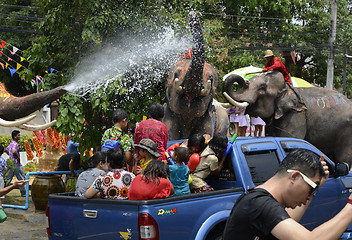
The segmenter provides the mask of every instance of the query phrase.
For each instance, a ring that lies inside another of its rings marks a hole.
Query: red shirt
[[[267,63],[265,65],[264,71],[272,70],[276,70],[280,71],[283,75],[284,76],[284,80],[289,84],[292,85],[290,79],[289,74],[285,66],[279,59],[280,58],[274,57],[273,61],[267,61]]]
[[[140,139],[148,138],[154,141],[157,145],[157,152],[162,155],[157,159],[162,160],[166,160],[165,151],[166,151],[168,136],[168,130],[166,125],[160,121],[153,119],[147,119],[147,120],[140,122],[137,126],[135,130],[134,139],[135,144],[140,144],[138,143],[142,140]]]
[[[144,200],[157,199],[164,198],[170,196],[172,190],[172,186],[171,182],[167,179],[161,178],[159,178],[160,182],[159,186],[151,180],[147,183],[144,178],[142,181],[142,174],[138,174],[133,180],[128,193],[128,199],[131,200]]]

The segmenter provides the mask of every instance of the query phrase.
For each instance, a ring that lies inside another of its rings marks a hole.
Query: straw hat
[[[275,56],[272,51],[273,50],[267,50],[266,49],[264,58],[271,57],[271,56]]]
[[[157,154],[157,145],[153,140],[145,138],[140,141],[139,144],[134,145],[136,146],[146,150],[153,156],[157,158],[159,158],[161,156],[158,152]]]

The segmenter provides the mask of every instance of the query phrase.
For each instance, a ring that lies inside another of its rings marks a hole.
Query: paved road
[[[48,239],[46,232],[46,225],[33,222],[30,222],[22,218],[17,219],[9,215],[7,219],[4,223],[0,223],[0,240],[37,240]]]

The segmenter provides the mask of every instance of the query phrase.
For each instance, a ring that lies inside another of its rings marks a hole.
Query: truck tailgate
[[[50,215],[51,239],[134,239],[138,239],[138,202],[134,201],[120,200],[96,199],[83,199],[63,194],[56,194],[54,195],[50,195],[48,202],[48,206],[50,206]]]

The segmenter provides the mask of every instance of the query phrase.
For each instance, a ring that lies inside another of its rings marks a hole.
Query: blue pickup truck
[[[292,138],[258,137],[238,137],[234,143],[224,164],[222,172],[217,176],[211,176],[206,181],[216,190],[212,192],[192,194],[162,199],[143,201],[96,199],[86,199],[78,198],[69,193],[53,194],[49,195],[47,211],[48,225],[47,231],[49,239],[103,239],[176,240],[209,240],[220,239],[227,219],[236,200],[244,190],[252,188],[264,182],[274,174],[280,162],[292,150],[298,148],[307,149],[319,155],[323,154],[319,150],[304,140]],[[345,205],[352,190],[352,177],[347,164],[340,163],[335,165],[326,155],[325,160],[329,166],[330,174],[329,178],[325,184],[317,193],[301,221],[306,228],[312,229],[336,215]],[[352,227],[351,224],[340,239],[352,239]]]

